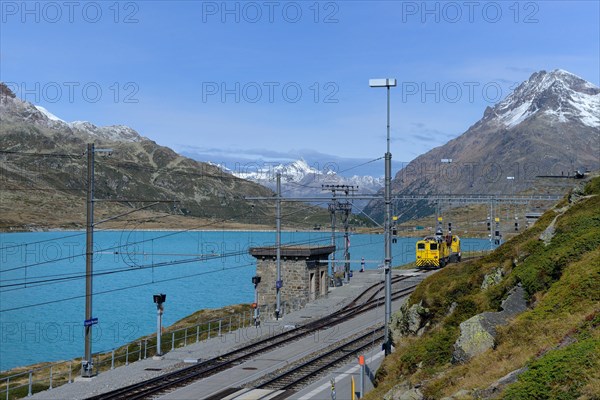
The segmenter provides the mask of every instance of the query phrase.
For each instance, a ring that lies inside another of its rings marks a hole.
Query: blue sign
[[[98,323],[98,318],[91,318],[93,319],[84,320],[84,326],[87,327]]]

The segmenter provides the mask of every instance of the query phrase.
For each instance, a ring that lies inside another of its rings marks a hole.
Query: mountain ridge
[[[252,224],[271,225],[271,205],[246,201],[245,196],[272,196],[273,192],[265,187],[223,172],[220,168],[185,157],[141,135],[133,129],[122,125],[99,127],[86,121],[65,122],[46,109],[40,110],[31,103],[18,99],[6,85],[0,83],[0,175],[3,185],[0,204],[2,211],[0,229],[31,229],[32,220],[44,221],[50,217],[55,221],[49,226],[41,222],[38,228],[81,228],[86,220],[81,200],[85,195],[85,161],[82,156],[88,142],[95,142],[98,147],[109,147],[113,150],[110,158],[96,157],[95,177],[97,198],[111,201],[127,209],[140,207],[136,202],[116,201],[122,199],[178,201],[172,204],[155,206],[161,218],[174,216],[227,220]],[[105,202],[98,204],[99,213],[109,211]],[[314,213],[308,209],[308,220]]]
[[[514,194],[527,191],[560,194],[564,193],[564,187],[552,189],[559,181],[550,184],[541,182],[537,176],[543,175],[572,176],[575,170],[600,170],[600,88],[564,70],[556,70],[551,72],[541,71],[535,73],[495,106],[486,108],[481,119],[456,138],[417,157],[396,174],[392,182],[392,192],[400,194]],[[435,204],[425,201],[411,203],[405,202],[395,202],[393,206],[399,212],[401,221],[425,216],[434,212]],[[381,219],[383,214],[383,201],[374,199],[364,210],[375,218]],[[442,163],[441,159],[452,160],[452,163]]]

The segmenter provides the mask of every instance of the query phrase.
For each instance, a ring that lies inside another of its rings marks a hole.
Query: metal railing
[[[73,382],[75,376],[79,376],[81,369],[81,358],[65,362],[57,362],[7,376],[0,375],[0,400],[8,400],[29,397],[38,392],[51,389]],[[227,334],[239,329],[254,326],[253,311],[251,310],[226,317],[212,320],[188,327],[161,333],[161,355],[175,349]],[[110,350],[93,354],[94,368],[97,374],[117,367],[157,355],[156,335],[151,335]]]

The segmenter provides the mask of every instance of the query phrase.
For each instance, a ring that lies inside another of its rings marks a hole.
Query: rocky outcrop
[[[503,268],[499,267],[494,270],[488,274],[485,275],[480,289],[485,290],[501,282],[503,278],[504,274],[504,272]]]
[[[540,235],[540,240],[543,241],[544,245],[546,246],[550,245],[551,241],[554,236],[555,232],[555,225],[556,221],[559,216],[556,216],[553,220],[548,226]]]
[[[519,285],[513,289],[502,303],[502,311],[498,312],[485,312],[474,316],[465,321],[460,324],[460,336],[454,345],[453,362],[465,362],[477,355],[495,346],[496,330],[496,326],[505,325],[512,318],[527,309],[524,289]]]
[[[440,400],[461,400],[472,399],[473,397],[472,393],[470,390],[462,389],[460,390],[449,397],[445,397]]]
[[[423,400],[424,396],[418,388],[413,388],[408,382],[404,381],[394,387],[384,395],[383,400]]]
[[[487,388],[483,390],[474,390],[476,398],[485,399],[493,399],[497,398],[504,388],[504,387],[517,381],[519,376],[527,370],[527,366],[519,369],[512,371],[503,377],[499,379]]]
[[[406,302],[397,313],[392,316],[391,326],[392,334],[393,336],[397,337],[413,335],[421,336],[427,327],[428,325],[428,318],[430,313],[429,309],[423,306],[423,302],[422,301],[409,307]]]

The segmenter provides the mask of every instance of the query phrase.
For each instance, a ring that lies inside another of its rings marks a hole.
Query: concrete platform
[[[301,310],[285,315],[277,321],[264,321],[259,328],[249,327],[201,342],[182,347],[165,354],[162,360],[145,359],[100,374],[95,378],[82,380],[53,389],[35,394],[31,399],[81,399],[142,381],[186,366],[183,361],[187,359],[205,359],[215,357],[258,338],[284,330],[288,326],[307,323],[311,319],[328,315],[340,309],[373,284],[383,280],[383,270],[370,270],[363,273],[355,273],[350,283],[341,287],[331,288],[328,296],[317,300]],[[278,349],[246,362],[234,368],[203,380],[202,390],[195,390],[193,384],[181,390],[188,390],[184,392],[175,391],[163,398],[168,399],[205,398],[227,387],[234,387],[256,379],[268,371],[275,370],[294,360],[309,354],[319,347],[328,345],[334,342],[342,335],[348,335],[361,330],[369,324],[383,321],[384,310],[382,306],[357,318],[298,341],[293,345]],[[411,275],[416,278],[405,281],[407,286],[429,275],[410,271],[393,271],[394,275]],[[394,302],[394,309],[399,308],[401,302]],[[160,369],[160,371],[148,371],[147,368]]]

